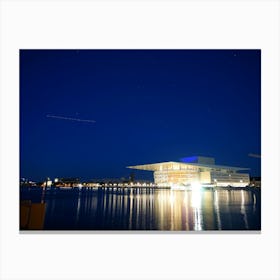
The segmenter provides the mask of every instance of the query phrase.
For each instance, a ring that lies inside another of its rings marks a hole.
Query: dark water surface
[[[21,189],[20,224],[20,229],[25,230],[35,229],[54,230],[148,230],[181,231],[228,230],[261,230],[261,199],[260,190],[256,189],[249,190],[245,189],[232,190],[224,189],[214,190],[208,189],[193,191],[167,190],[155,190],[150,193],[123,193],[103,191],[56,190],[26,189]]]

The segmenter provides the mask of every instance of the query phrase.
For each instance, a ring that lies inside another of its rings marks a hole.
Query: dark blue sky
[[[261,55],[260,50],[95,50],[20,50],[20,176],[36,180],[52,177],[78,177],[82,179],[129,176],[131,170],[124,168],[131,165],[177,160],[183,157],[198,155],[216,157],[216,164],[249,167],[252,176],[260,175],[260,159],[248,157],[248,153],[261,154],[261,79]],[[53,115],[81,119],[96,120],[94,123],[52,118],[46,116]]]

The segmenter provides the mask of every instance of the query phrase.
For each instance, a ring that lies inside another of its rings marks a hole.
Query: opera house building
[[[201,186],[218,186],[225,187],[229,186],[236,187],[246,187],[250,182],[249,173],[240,173],[248,168],[235,167],[220,165],[215,165],[215,158],[196,156],[181,159],[181,162],[164,162],[149,164],[130,166],[128,168],[141,170],[154,171],[154,183],[160,186],[179,187],[200,185]]]

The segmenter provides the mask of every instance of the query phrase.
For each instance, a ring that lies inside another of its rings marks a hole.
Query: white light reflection
[[[191,187],[192,191],[200,191],[202,187],[202,185],[200,183],[196,182],[195,182],[191,184]]]
[[[138,228],[140,217],[140,199],[139,190],[138,188],[136,195],[136,225]]]
[[[203,219],[201,211],[201,206],[202,192],[201,187],[199,184],[195,183],[193,184],[192,185],[192,189],[191,204],[193,209],[194,219],[194,230],[199,231],[203,229],[202,224],[203,226]]]
[[[130,190],[129,199],[129,208],[130,206],[129,215],[129,229],[132,229],[132,219],[133,203],[133,197],[132,190]]]
[[[256,196],[257,195],[253,194],[253,208],[254,214],[256,211]]]
[[[215,190],[214,195],[214,203],[215,211],[217,215],[217,217],[218,229],[221,230],[222,228],[220,214],[219,203],[218,194],[217,190]]]
[[[191,203],[192,207],[200,207],[201,201],[201,185],[197,183],[194,183],[191,185],[192,189],[192,198]]]
[[[81,202],[81,196],[79,192],[77,207],[76,218],[76,223],[78,223],[79,219],[80,210]]]
[[[242,213],[244,218],[245,228],[247,229],[249,228],[248,223],[247,215],[245,207],[245,203],[244,192],[245,191],[241,190],[241,213]]]
[[[170,193],[169,200],[171,207],[173,207],[175,200],[174,192],[171,190]]]

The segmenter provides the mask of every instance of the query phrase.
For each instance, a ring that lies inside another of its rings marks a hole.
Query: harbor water
[[[159,189],[151,191],[136,190],[132,192],[127,191],[89,190],[61,190],[57,189],[43,190],[39,188],[22,188],[20,192],[20,230],[104,230],[112,231],[116,230],[139,231],[180,231],[239,230],[261,230],[261,190],[256,188],[232,189],[213,189],[181,190]]]

